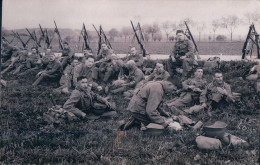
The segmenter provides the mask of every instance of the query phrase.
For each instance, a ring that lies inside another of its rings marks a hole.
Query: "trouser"
[[[151,121],[146,115],[145,115],[137,113],[132,113],[131,117],[129,118],[127,122],[119,127],[120,130],[125,131],[123,130],[128,130],[134,127],[139,127],[140,129],[141,125],[142,124],[147,125],[152,122]]]
[[[67,88],[65,87],[70,88],[72,84],[72,82],[71,84],[72,78],[72,76],[70,75],[62,75],[62,76],[59,82],[62,88]]]
[[[193,66],[194,60],[195,59],[190,58],[186,58],[184,59],[177,59],[177,66],[180,66],[181,65],[183,70],[182,75],[182,76],[186,77],[189,76],[190,72],[191,72],[194,65]]]
[[[199,99],[199,97],[197,96],[192,95],[192,93],[189,92],[185,93],[179,98],[173,100],[166,104],[170,107],[170,106],[174,106],[178,108],[186,106],[188,106]]]
[[[106,82],[111,78],[114,77],[116,77],[116,73],[113,68],[107,68],[107,69],[104,75],[103,81]]]
[[[35,86],[39,84],[42,80],[49,79],[53,79],[58,78],[58,75],[51,75],[46,73],[42,73],[38,79],[37,77],[37,80],[32,84]]]

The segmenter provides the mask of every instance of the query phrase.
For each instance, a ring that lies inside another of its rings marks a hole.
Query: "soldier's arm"
[[[73,71],[73,82],[75,86],[77,83],[77,79],[80,75],[80,72],[83,64],[82,64],[75,66],[75,67]]]
[[[189,39],[187,42],[187,46],[188,52],[184,55],[186,55],[186,57],[190,58],[194,58],[195,59],[194,53],[194,49],[193,44]]]
[[[151,73],[144,81],[144,83],[149,82],[147,81],[152,81],[154,78],[154,76],[155,72]]]
[[[170,75],[166,70],[163,78],[163,80],[167,81],[169,79]]]
[[[182,84],[184,90],[193,89],[189,87],[191,87],[190,84],[190,79],[188,79],[183,82],[182,83]]]
[[[233,97],[230,85],[226,84],[225,85],[225,89],[227,93],[226,92],[226,97],[227,101],[232,102],[234,102],[234,97]]]
[[[138,70],[134,76],[136,77],[134,77],[134,81],[129,82],[129,86],[133,87],[134,86],[143,79],[144,76],[142,71],[139,72]]]
[[[51,70],[45,72],[48,74],[52,74],[60,70],[61,66],[62,65],[58,62],[55,62],[55,64]]]
[[[158,89],[154,89],[150,90],[149,96],[147,101],[146,110],[147,114],[152,122],[163,125],[164,127],[168,124],[166,124],[164,119],[160,114],[157,109],[158,108],[161,101],[162,101],[163,93],[163,92]]]
[[[144,56],[140,55],[137,57],[139,58],[135,60],[136,65],[138,66],[142,66],[144,61],[143,57]]]
[[[209,85],[207,86],[206,87],[202,92],[200,95],[200,103],[202,104],[207,102],[207,96]]]
[[[75,91],[72,91],[70,98],[67,100],[63,106],[63,107],[65,110],[69,110],[73,108],[76,108],[77,109],[75,106],[78,102],[80,99],[80,92],[77,90],[73,90]]]

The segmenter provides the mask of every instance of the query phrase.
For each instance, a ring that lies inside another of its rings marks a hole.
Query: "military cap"
[[[65,41],[65,42],[62,43],[65,44],[69,45],[69,43]]]
[[[184,35],[184,31],[182,30],[177,30],[176,32],[176,36],[178,33],[183,33]]]

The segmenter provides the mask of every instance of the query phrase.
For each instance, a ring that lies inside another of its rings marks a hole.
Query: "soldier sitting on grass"
[[[186,80],[182,83],[183,88],[183,92],[181,94],[179,98],[168,101],[168,102],[166,105],[172,110],[175,115],[181,113],[179,114],[183,114],[183,111],[181,111],[182,108],[192,106],[197,103],[199,103],[199,100],[201,92],[206,88],[207,82],[203,77],[203,69],[201,68],[197,68],[194,74],[194,77]]]
[[[153,72],[154,73],[152,73],[144,80],[144,84],[145,83],[149,81],[158,81],[163,80],[167,81],[169,79],[170,75],[167,71],[164,70],[164,68],[163,64],[159,63],[157,63],[155,68]]]
[[[77,84],[76,89],[72,91],[70,98],[66,101],[63,107],[66,110],[72,113],[78,117],[83,119],[92,116],[111,116],[116,115],[116,112],[114,107],[107,99],[102,97],[98,95],[92,91],[93,83],[89,82],[87,78],[83,76],[77,78]]]
[[[144,79],[144,75],[142,71],[138,68],[133,60],[131,60],[126,63],[126,66],[129,71],[129,75],[122,79],[117,80],[113,82],[111,88],[112,88],[111,93],[115,94],[119,94],[124,92],[124,96],[129,97],[131,97],[134,91],[134,90],[142,85],[142,80]]]
[[[46,70],[41,71],[36,75],[37,79],[37,80],[31,85],[36,86],[43,80],[46,79],[50,80],[48,79],[54,80],[59,79],[61,75],[61,63],[56,58],[54,54],[53,54],[49,56],[49,62],[45,69]]]
[[[203,91],[200,96],[200,104],[204,107],[208,109],[208,115],[211,116],[211,110],[214,109],[218,108],[224,105],[225,106],[229,103],[233,103],[235,102],[234,98],[232,94],[230,85],[224,82],[223,80],[223,76],[222,72],[218,71],[216,71],[214,75],[214,77],[213,82],[212,82],[209,84],[207,86]]]

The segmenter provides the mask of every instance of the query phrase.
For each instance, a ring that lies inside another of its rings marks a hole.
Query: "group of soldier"
[[[129,55],[124,59],[119,58],[104,42],[98,55],[96,55],[89,49],[83,49],[83,56],[75,56],[74,52],[70,47],[68,42],[63,42],[64,48],[61,53],[61,57],[57,58],[54,54],[51,47],[47,48],[44,54],[39,53],[37,47],[32,47],[30,52],[26,49],[20,49],[3,41],[2,62],[2,75],[9,73],[13,70],[12,74],[17,75],[26,75],[31,72],[37,72],[33,86],[37,86],[44,81],[59,81],[60,87],[54,89],[54,93],[65,94],[70,94],[70,96],[63,106],[63,109],[70,112],[78,119],[85,119],[92,115],[97,116],[108,116],[116,115],[116,108],[112,101],[109,101],[113,95],[121,95],[130,101],[127,109],[132,113],[131,122],[126,124],[124,130],[133,123],[145,124],[154,123],[167,127],[172,120],[172,116],[195,113],[204,109],[208,109],[208,115],[211,116],[211,112],[223,103],[223,105],[235,102],[230,85],[223,81],[223,74],[217,69],[213,75],[213,82],[207,82],[203,77],[203,68],[199,68],[194,55],[194,50],[192,42],[186,38],[183,30],[177,30],[176,35],[178,39],[168,60],[163,62],[152,60],[149,54],[146,54],[146,61],[137,51],[135,47],[131,47]],[[177,91],[180,91],[180,96],[170,100],[163,102],[166,95],[171,94]],[[179,81],[181,82],[182,86],[181,90],[177,90],[178,85],[174,84],[171,80],[175,79],[176,75],[180,75]]]

